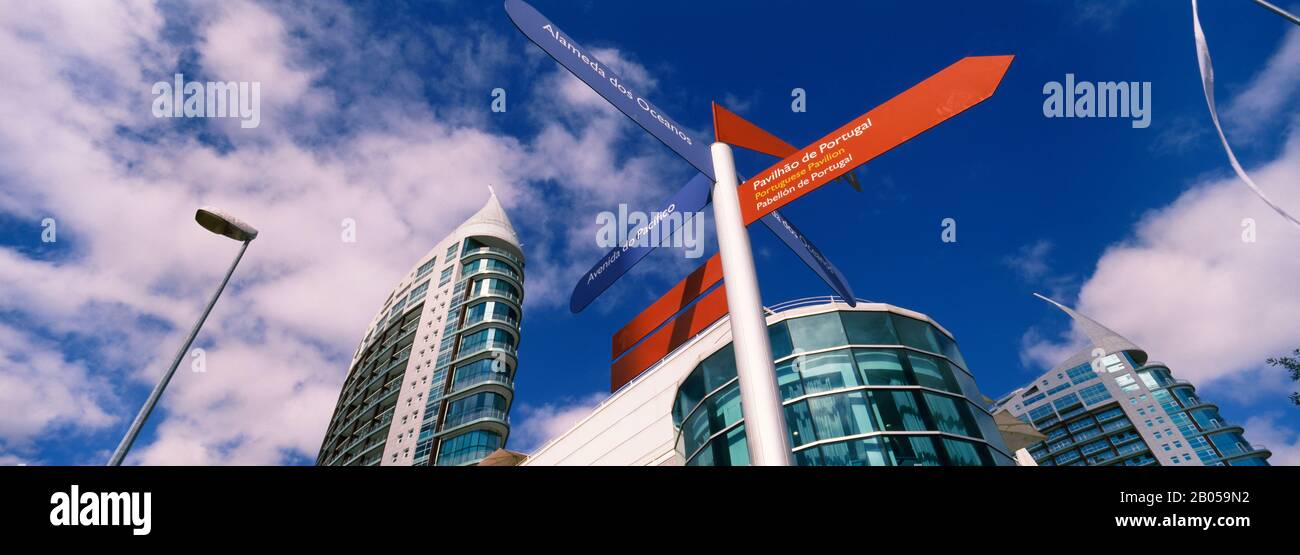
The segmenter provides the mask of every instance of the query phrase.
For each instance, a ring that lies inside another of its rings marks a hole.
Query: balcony
[[[1110,437],[1111,443],[1117,446],[1120,446],[1133,441],[1140,439],[1140,435],[1130,431],[1114,436]]]
[[[1083,455],[1091,455],[1100,451],[1106,450],[1110,447],[1109,443],[1104,440],[1081,447],[1081,451]]]
[[[443,424],[443,428],[439,433],[440,435],[479,421],[496,421],[508,425],[509,421],[507,411],[493,408],[483,408],[461,413],[448,415]]]
[[[485,458],[492,453],[495,449],[484,447],[475,447],[475,448],[463,450],[446,456],[440,456],[437,462],[438,466],[462,466],[477,462]]]
[[[1061,465],[1067,464],[1080,459],[1081,455],[1076,451],[1072,451],[1054,458],[1056,464]]]
[[[1226,462],[1254,456],[1271,456],[1271,451],[1262,445],[1242,443],[1238,442],[1232,447],[1223,451],[1220,462],[1226,463]]]
[[[517,305],[521,304],[521,298],[519,295],[504,289],[486,288],[476,293],[467,300],[467,302],[481,299],[496,298],[500,298],[508,300]]]
[[[1103,430],[1106,432],[1112,432],[1132,427],[1132,423],[1126,419],[1125,419],[1108,422],[1102,426]]]
[[[486,384],[498,384],[503,385],[507,388],[512,388],[512,384],[509,376],[507,372],[484,371],[486,372],[478,372],[462,377],[458,376],[452,386],[451,394],[455,394],[460,392]]]
[[[486,267],[478,267],[467,272],[463,272],[461,276],[463,278],[486,274],[492,274],[504,276],[516,282],[521,282],[522,278],[514,269],[506,270],[498,268]]]
[[[1117,447],[1117,453],[1121,456],[1132,454],[1148,450],[1146,444],[1141,442],[1137,442]]]
[[[1211,402],[1203,400],[1196,396],[1191,396],[1186,400],[1186,404],[1181,408],[1185,411],[1189,411],[1203,409],[1213,409],[1217,410],[1219,407],[1215,404]],[[1176,411],[1168,411],[1172,413]]]
[[[471,318],[467,318],[461,328],[460,333],[482,323],[498,323],[507,325],[518,330],[519,324],[518,319],[512,316],[506,315],[501,315],[485,313]]]
[[[1113,452],[1108,451],[1100,454],[1088,457],[1088,463],[1091,465],[1099,465],[1116,458],[1118,456]]]
[[[1244,433],[1244,429],[1240,426],[1235,424],[1227,423],[1217,419],[1210,419],[1201,431],[1201,435],[1207,435],[1221,432],[1234,431],[1240,433]]]
[[[463,260],[474,256],[488,254],[499,256],[513,262],[518,266],[522,268],[525,262],[519,257],[504,249],[493,247],[481,247],[462,252],[460,258]]]
[[[1087,418],[1087,419],[1076,421],[1069,424],[1067,428],[1072,433],[1092,427],[1096,425],[1096,422],[1091,418]]]
[[[1049,445],[1048,448],[1049,453],[1053,453],[1054,454],[1072,447],[1074,443],[1071,439],[1066,439],[1061,441],[1055,442]]]
[[[1093,428],[1078,433],[1074,435],[1074,440],[1077,442],[1082,442],[1102,435],[1102,431],[1095,428]]]
[[[456,356],[456,362],[484,352],[491,351],[502,351],[515,356],[516,351],[514,346],[508,343],[500,341],[484,341],[486,342],[477,343],[470,345],[462,346],[462,351]]]
[[[1113,409],[1102,413],[1097,416],[1098,421],[1103,422],[1108,422],[1117,418],[1124,416],[1123,410],[1117,410]]]

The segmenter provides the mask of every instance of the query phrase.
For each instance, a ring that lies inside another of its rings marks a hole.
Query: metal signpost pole
[[[755,466],[790,466],[791,450],[767,330],[748,233],[741,213],[737,189],[739,185],[731,149],[726,143],[714,143],[710,149],[717,179],[713,189],[713,206],[727,299],[750,465]]]

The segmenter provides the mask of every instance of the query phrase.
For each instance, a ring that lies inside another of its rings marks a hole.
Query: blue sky
[[[74,5],[16,10],[1,17],[4,43],[17,53],[1,70],[2,110],[16,122],[0,138],[0,285],[0,398],[0,463],[95,464],[112,448],[235,250],[196,231],[186,211],[207,202],[229,207],[265,230],[198,342],[210,353],[208,373],[180,373],[132,461],[153,464],[300,464],[312,461],[355,344],[392,286],[426,250],[485,201],[487,184],[495,185],[524,241],[530,267],[511,447],[530,449],[608,392],[609,335],[698,263],[670,250],[655,253],[579,316],[566,309],[570,288],[602,252],[595,244],[595,214],[624,202],[647,211],[692,177],[690,166],[589,92],[513,28],[498,2],[390,3],[354,6],[237,3],[218,9],[164,1],[90,8]],[[1028,381],[1078,345],[1066,318],[1030,293],[1052,294],[1130,338],[1190,380],[1281,461],[1300,465],[1300,410],[1288,407],[1283,372],[1264,368],[1262,360],[1300,346],[1295,256],[1300,232],[1282,222],[1233,177],[1209,119],[1197,72],[1190,6],[1181,2],[832,3],[812,9],[774,3],[537,2],[535,7],[632,82],[676,121],[698,131],[710,129],[708,102],[716,100],[798,146],[814,140],[966,55],[1015,54],[1016,59],[993,98],[858,169],[864,192],[832,184],[782,209],[845,273],[859,296],[927,313],[954,333],[984,392],[993,398]],[[1299,211],[1300,30],[1247,2],[1202,5],[1226,131],[1246,169],[1282,205]],[[263,85],[263,127],[249,131],[213,120],[155,120],[148,112],[148,84],[180,71],[199,80],[257,80]],[[1152,125],[1138,130],[1122,119],[1050,119],[1043,116],[1043,84],[1070,74],[1087,81],[1150,81]],[[828,294],[825,286],[765,230],[752,234],[764,302]],[[336,238],[340,218],[355,219],[361,241],[347,246]],[[40,243],[40,221],[59,221],[59,242]],[[129,214],[134,237],[115,236],[112,214]],[[506,89],[508,112],[490,113],[490,90]],[[765,168],[771,159],[742,153],[742,174]],[[806,89],[808,112],[792,113],[790,90]],[[957,243],[940,242],[942,219],[957,220]],[[1258,222],[1256,243],[1239,240],[1244,217]]]

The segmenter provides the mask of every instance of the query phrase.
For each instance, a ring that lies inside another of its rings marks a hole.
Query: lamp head
[[[258,231],[250,225],[211,206],[198,209],[195,215],[195,220],[204,228],[216,234],[222,235],[241,242],[251,241],[257,237]]]

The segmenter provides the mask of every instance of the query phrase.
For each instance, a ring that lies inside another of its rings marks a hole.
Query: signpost
[[[793,150],[789,145],[729,112],[714,109],[715,133],[720,140],[733,135],[762,152],[786,157],[741,185],[729,144],[715,141],[706,153],[705,146],[567,36],[523,0],[505,0],[505,10],[521,32],[584,82],[700,171],[712,184],[712,193],[725,295],[730,322],[750,463],[757,466],[789,466],[791,449],[746,225],[761,220],[838,291],[848,289],[844,279],[777,209],[848,173],[855,168],[993,95],[1013,56],[968,57],[961,60],[803,149]],[[570,308],[576,313],[649,252],[649,248],[623,246],[606,256],[576,287]],[[668,205],[699,206],[700,176],[696,176]],[[717,311],[715,299],[702,312]],[[615,352],[621,347],[616,336]],[[845,299],[854,302],[850,292]]]
[[[996,89],[1012,60],[1013,56],[984,56],[964,58],[815,142],[786,157],[745,183],[740,197],[745,223],[751,223],[883,153],[990,97]]]
[[[666,205],[685,215],[681,220],[664,218],[647,225],[659,228],[654,236],[665,237],[678,230],[666,228],[679,222],[685,224],[697,212],[709,203],[708,189],[716,179],[708,147],[651,102],[636,92],[632,86],[578,44],[529,4],[520,0],[506,0],[505,7],[508,15],[520,31],[549,55],[622,112],[701,172],[684,186]],[[571,296],[570,308],[573,313],[580,312],[619,278],[654,250],[655,246],[618,245],[604,256],[580,279]],[[854,297],[842,275],[811,243],[778,215],[763,220],[763,224],[787,245],[839,295],[852,304]]]
[[[745,423],[747,447],[751,464],[757,466],[789,466],[791,453],[778,384],[749,239],[738,198],[738,180],[730,147],[724,143],[714,143],[711,148],[717,179],[714,188],[714,212],[728,305],[742,412]]]

